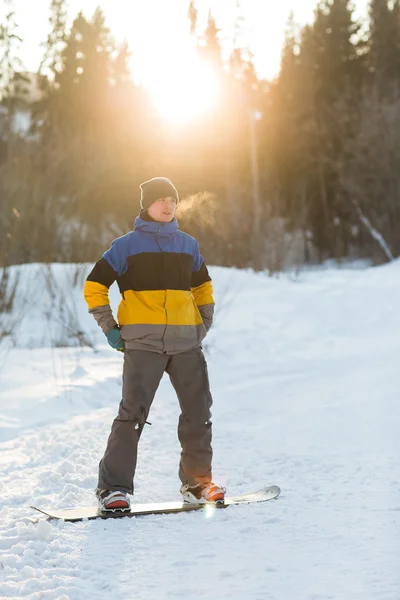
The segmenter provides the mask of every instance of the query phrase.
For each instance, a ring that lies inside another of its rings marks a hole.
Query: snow
[[[50,272],[56,294],[49,294],[43,279],[50,274],[39,265],[16,267],[29,294],[24,300],[18,297],[11,344],[0,347],[0,468],[0,598],[28,598],[32,600],[196,599],[219,598],[262,600],[398,600],[400,596],[400,462],[398,381],[400,341],[400,260],[387,266],[364,269],[336,268],[271,278],[263,274],[215,267],[211,269],[218,306],[215,326],[205,343],[214,400],[213,412],[214,480],[227,486],[231,495],[252,491],[266,484],[279,484],[283,493],[278,500],[256,505],[237,506],[208,515],[197,513],[77,523],[48,522],[28,507],[59,508],[92,504],[98,466],[120,398],[122,357],[108,346],[82,301],[81,283],[90,266],[81,266],[77,278],[75,265],[51,265]],[[179,447],[176,435],[178,404],[168,378],[163,379],[152,407],[150,422],[141,439],[134,502],[177,500]],[[50,347],[78,329],[96,348],[80,347],[72,333],[69,347]],[[76,315],[77,321],[50,317],[61,304],[65,315]],[[114,309],[118,300],[117,290],[111,291]]]

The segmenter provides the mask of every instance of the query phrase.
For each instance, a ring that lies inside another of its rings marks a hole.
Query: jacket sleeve
[[[94,317],[98,324],[105,333],[117,325],[112,313],[111,307],[109,301],[109,288],[116,279],[118,275],[107,259],[107,252],[95,265],[88,277],[84,286],[84,297],[88,305],[89,311]]]
[[[215,302],[214,303],[212,281],[203,257],[200,253],[199,247],[196,241],[196,246],[194,255],[191,284],[191,290],[207,331],[208,333],[213,321]]]

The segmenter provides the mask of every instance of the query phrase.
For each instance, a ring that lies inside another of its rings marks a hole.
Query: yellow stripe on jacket
[[[138,291],[128,290],[124,292],[124,296],[121,300],[118,310],[118,321],[120,325],[143,324],[195,325],[202,323],[202,318],[197,307],[214,303],[212,283],[209,281],[202,285],[194,288],[190,292],[182,290],[166,290]],[[107,287],[97,282],[86,281],[84,287],[84,296],[90,310],[103,306],[109,305],[109,296]]]
[[[108,288],[104,285],[100,283],[92,281],[86,281],[84,285],[84,297],[88,305],[89,310],[102,306],[109,305],[109,292]]]
[[[121,300],[118,311],[118,320],[120,325],[145,324],[152,324],[185,325],[194,326],[202,323],[202,319],[191,292],[179,290],[158,290],[137,292],[129,290],[124,293],[124,298]]]
[[[214,304],[212,281],[208,281],[203,284],[199,286],[191,288],[192,293],[197,306],[200,306],[208,304]]]

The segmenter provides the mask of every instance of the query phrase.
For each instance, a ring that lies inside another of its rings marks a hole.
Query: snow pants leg
[[[167,364],[168,357],[147,351],[131,350],[124,353],[123,377],[122,386],[122,401],[120,402],[118,414],[113,423],[104,456],[100,462],[98,489],[119,490],[133,494],[133,480],[136,468],[138,443],[149,413],[151,405]]]
[[[113,423],[106,450],[99,466],[98,489],[123,490],[133,494],[133,481],[136,468],[138,443],[150,410],[151,405],[163,374],[166,370],[176,391],[180,403],[181,411],[178,428],[178,436],[182,447],[179,475],[182,482],[193,485],[201,481],[211,481],[211,465],[212,461],[210,408],[212,404],[206,362],[201,347],[175,355],[168,356],[146,351],[136,350],[125,352],[124,357],[122,400],[120,404],[118,414]]]
[[[203,482],[209,482],[212,478],[212,427],[210,410],[212,403],[206,360],[201,348],[197,348],[171,357],[166,369],[179,400],[181,411],[178,426],[178,435],[181,446],[181,456],[179,470],[179,476],[183,484],[194,485]]]

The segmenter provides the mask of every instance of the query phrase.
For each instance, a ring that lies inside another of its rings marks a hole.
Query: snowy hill
[[[331,269],[272,279],[262,274],[219,268],[211,268],[218,308],[215,325],[205,344],[214,401],[214,479],[236,495],[272,482],[282,487],[281,499],[266,504],[232,507],[207,518],[200,513],[69,524],[41,521],[34,525],[29,504],[58,508],[92,504],[98,466],[120,397],[122,357],[108,346],[83,302],[81,287],[90,266],[59,265],[14,267],[12,277],[20,276],[21,288],[12,314],[3,316],[3,326],[12,324],[12,336],[0,348],[0,598],[28,598],[32,600],[203,599],[212,597],[236,600],[400,600],[400,446],[399,437],[400,405],[398,397],[400,338],[400,261],[383,267],[360,270]],[[140,441],[135,502],[177,500],[179,446],[175,435],[179,408],[168,378],[164,378],[157,393],[148,427]],[[112,305],[118,306],[118,290],[112,288]],[[78,346],[83,339],[94,348]]]

